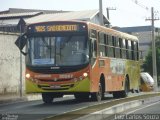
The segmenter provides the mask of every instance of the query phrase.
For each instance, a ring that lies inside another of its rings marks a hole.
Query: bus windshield
[[[34,66],[57,66],[68,66],[79,65],[84,64],[89,62],[89,50],[86,36],[80,35],[78,36],[54,36],[34,37],[30,37],[28,40],[28,60],[27,64]]]

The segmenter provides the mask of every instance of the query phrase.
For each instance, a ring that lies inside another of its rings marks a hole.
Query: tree
[[[145,71],[149,73],[153,76],[152,63],[152,52],[151,47],[150,49],[147,56],[146,57],[143,65],[142,66],[144,70]],[[160,36],[156,37],[156,41],[155,39],[156,45],[156,55],[157,69],[157,79],[159,75],[160,77]]]

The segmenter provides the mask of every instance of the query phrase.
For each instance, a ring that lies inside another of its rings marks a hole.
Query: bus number
[[[37,32],[42,32],[46,31],[45,26],[36,26],[35,28]]]

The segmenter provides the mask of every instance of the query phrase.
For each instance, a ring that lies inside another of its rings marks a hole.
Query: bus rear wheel
[[[101,101],[103,96],[102,86],[100,82],[99,85],[99,90],[97,92],[93,93],[91,93],[91,99],[94,101]]]
[[[53,97],[54,99],[53,94],[47,93],[42,93],[42,99],[44,103],[49,104],[53,102]]]
[[[129,90],[129,81],[127,77],[126,76],[125,83],[125,87],[123,91],[121,91],[121,97],[123,98],[128,96]]]
[[[127,77],[126,76],[124,89],[123,91],[119,91],[113,92],[113,97],[116,98],[124,98],[128,96],[129,90],[129,81]]]

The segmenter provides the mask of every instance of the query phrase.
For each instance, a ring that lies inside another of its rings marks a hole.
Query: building
[[[30,24],[31,23],[41,22],[50,21],[63,21],[72,20],[87,21],[97,24],[101,25],[100,24],[99,15],[99,10],[87,10],[83,11],[75,11],[63,13],[49,14],[42,14],[31,18],[26,20],[26,23]],[[103,17],[104,25],[108,26],[109,24],[109,23],[108,19],[104,16]]]
[[[139,45],[140,45],[139,47],[141,51],[142,49],[142,55],[145,60],[145,56],[147,55],[150,48],[152,44],[152,26],[137,26],[135,27],[130,27],[114,28],[114,29],[124,32],[137,36],[139,39]],[[160,35],[160,28],[155,28],[155,37]]]
[[[100,24],[99,17],[99,12],[98,10],[94,10],[78,11],[66,11],[48,10],[43,10],[27,9],[9,8],[9,10],[3,11],[0,12],[0,31],[9,32],[19,32],[17,26],[19,22],[20,18],[22,18],[28,23],[38,22],[42,21],[46,21],[63,20],[74,20],[89,21],[98,24]],[[103,15],[103,20],[105,25],[108,25],[109,23],[108,19],[104,16]]]
[[[33,17],[38,16],[42,14],[49,14],[62,13],[67,12],[69,11],[65,11],[49,10],[42,10],[26,9],[10,8],[8,9],[10,10],[2,11],[0,13],[0,31],[7,32],[19,32],[18,28],[17,27],[19,21],[21,17],[22,18],[25,20]]]

